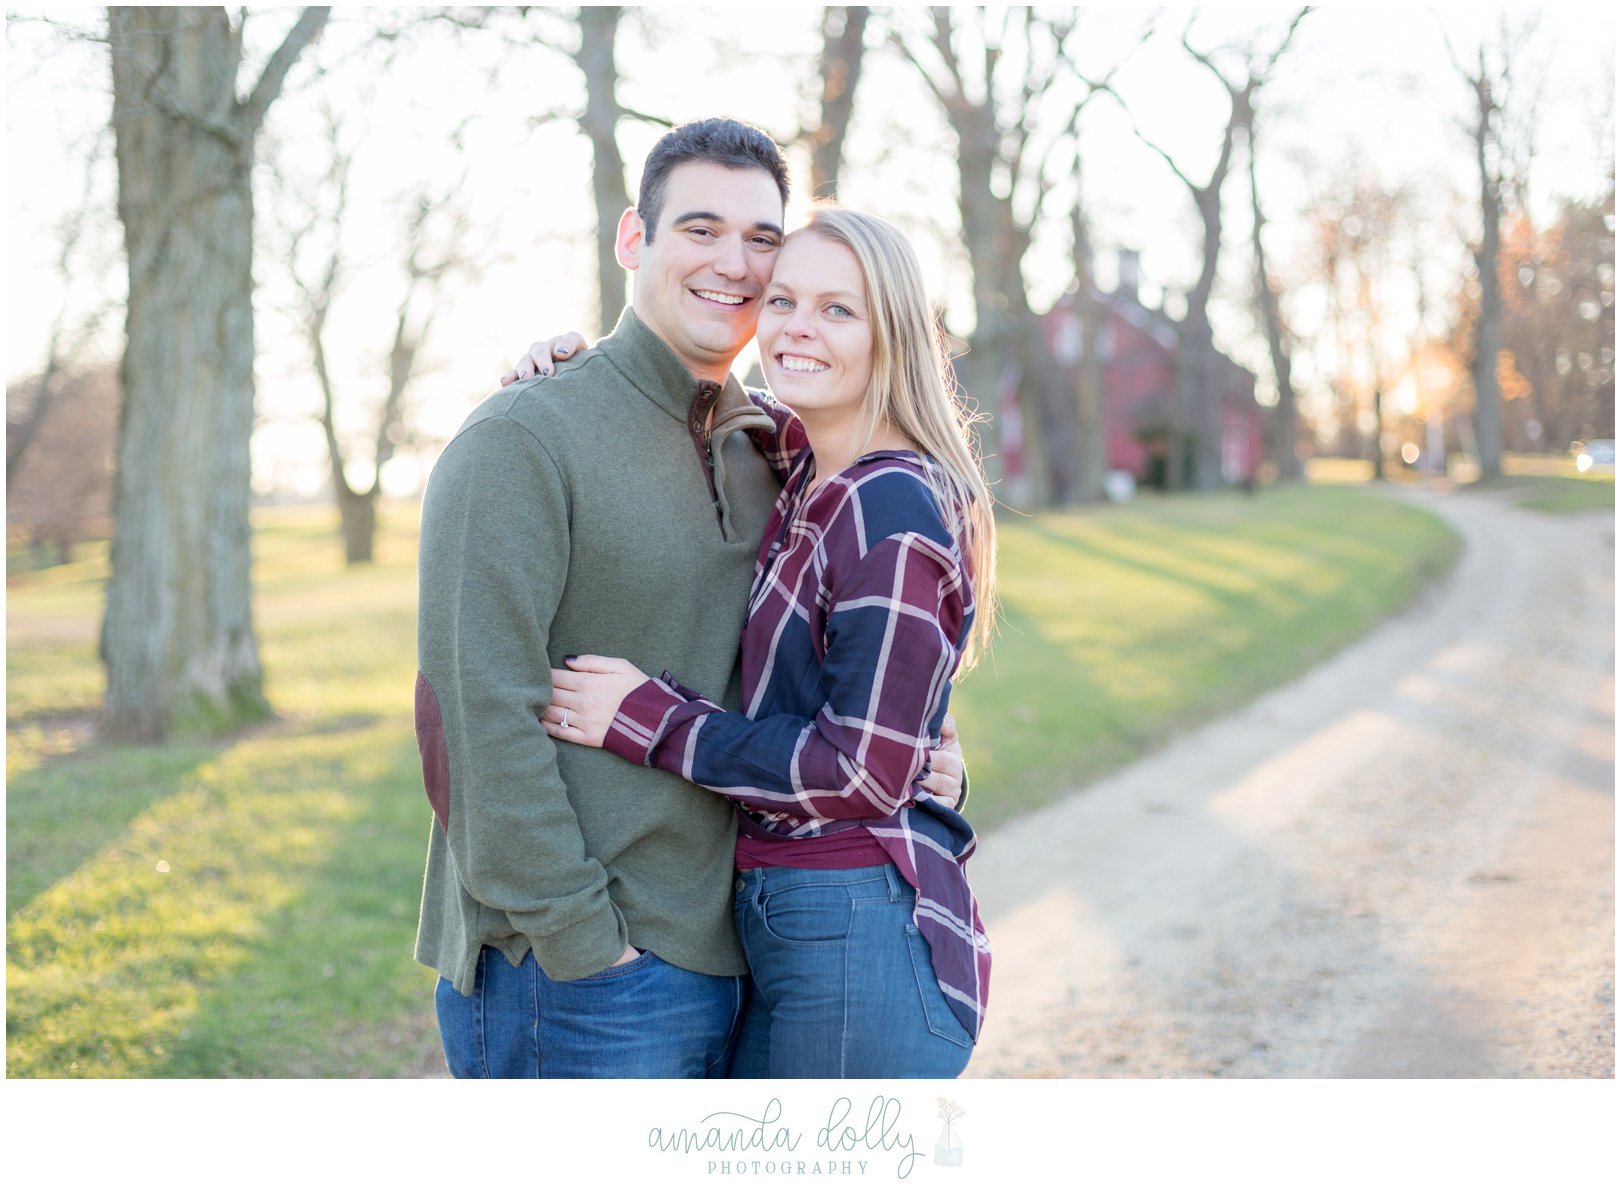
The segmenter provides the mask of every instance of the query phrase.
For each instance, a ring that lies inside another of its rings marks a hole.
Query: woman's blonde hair
[[[848,248],[858,261],[865,284],[873,334],[873,367],[853,452],[859,457],[885,423],[906,436],[939,465],[925,470],[948,529],[964,544],[975,600],[975,621],[961,662],[962,673],[973,667],[989,645],[996,613],[996,544],[991,492],[973,448],[972,417],[953,394],[955,388],[945,336],[926,295],[921,269],[910,243],[898,229],[879,218],[830,204],[817,204],[812,210],[808,224],[793,235],[817,235]]]

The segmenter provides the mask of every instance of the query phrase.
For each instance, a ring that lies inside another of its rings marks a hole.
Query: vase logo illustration
[[[941,1097],[937,1099],[937,1113],[944,1124],[935,1148],[934,1161],[936,1165],[950,1167],[960,1166],[963,1161],[963,1151],[961,1139],[956,1133],[953,1124],[967,1113],[954,1101]]]

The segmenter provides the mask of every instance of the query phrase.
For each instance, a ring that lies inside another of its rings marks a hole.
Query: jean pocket
[[[658,960],[651,950],[643,950],[636,958],[628,962],[610,966],[594,974],[585,976],[575,981],[582,983],[604,982],[639,972],[656,963]]]
[[[760,910],[760,918],[765,931],[779,941],[797,944],[836,942],[846,939],[850,934],[853,906],[851,896],[844,886],[808,884],[772,892],[764,896]]]
[[[905,928],[907,945],[926,1023],[931,1034],[964,1048],[971,1048],[974,1042],[947,1002],[934,971],[929,944],[915,925],[908,924]]]

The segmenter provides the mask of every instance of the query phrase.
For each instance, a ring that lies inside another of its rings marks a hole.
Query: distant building
[[[1145,306],[1138,295],[1138,262],[1136,252],[1119,253],[1119,283],[1113,293],[1093,292],[1104,313],[1098,346],[1102,386],[1102,415],[1107,469],[1129,471],[1139,482],[1160,485],[1164,483],[1164,460],[1177,379],[1178,327],[1163,311]],[[1254,478],[1264,459],[1264,412],[1255,399],[1255,375],[1223,355],[1217,360],[1220,383],[1200,397],[1217,403],[1222,479],[1231,485]],[[1084,343],[1075,293],[1062,297],[1041,319],[1049,345],[1071,384],[1078,385]],[[1190,416],[1190,430],[1201,419]]]

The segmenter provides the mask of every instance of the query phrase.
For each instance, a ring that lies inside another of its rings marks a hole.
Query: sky
[[[307,351],[294,330],[281,216],[319,193],[325,162],[318,103],[330,101],[356,157],[345,253],[354,266],[327,341],[339,380],[343,428],[361,437],[386,381],[386,354],[402,286],[399,255],[403,210],[423,188],[442,204],[450,181],[467,174],[457,200],[468,211],[470,265],[446,285],[411,398],[426,442],[393,465],[388,488],[406,496],[418,487],[436,449],[532,339],[575,326],[591,331],[595,310],[588,145],[561,113],[583,96],[575,68],[559,53],[440,30],[410,39],[387,68],[368,38],[372,14],[340,5],[321,44],[294,73],[272,117],[259,178],[257,487],[308,496],[320,489],[325,463]],[[1429,264],[1443,289],[1461,274],[1466,254],[1454,228],[1470,219],[1472,151],[1462,124],[1471,99],[1448,60],[1444,34],[1465,54],[1504,19],[1519,29],[1534,10],[1330,4],[1308,15],[1264,95],[1260,169],[1272,224],[1268,246],[1288,282],[1301,252],[1295,217],[1341,162],[1355,158],[1388,182],[1415,186],[1436,229]],[[34,21],[7,19],[6,376],[36,371],[64,291],[77,306],[122,293],[103,48]],[[620,36],[621,102],[677,120],[728,113],[786,136],[808,116],[819,7],[788,4],[643,10]],[[842,199],[892,219],[913,235],[929,281],[959,335],[972,325],[966,266],[956,238],[955,171],[947,128],[912,66],[885,49],[870,55],[850,133]],[[1138,142],[1119,104],[1103,96],[1090,103],[1082,127],[1084,194],[1106,286],[1116,248],[1140,251],[1145,296],[1179,310],[1177,294],[1197,272],[1197,223],[1188,193],[1158,156]],[[1613,132],[1613,19],[1574,6],[1548,8],[1524,40],[1527,71],[1541,81],[1532,206],[1546,214],[1557,196],[1598,193]],[[1140,127],[1196,179],[1209,172],[1226,112],[1221,89],[1176,43],[1190,8],[1161,9],[1156,37],[1130,51],[1152,9],[1130,5],[1084,10],[1075,58],[1082,73],[1097,76],[1124,57],[1116,87]],[[1214,313],[1219,344],[1258,372],[1266,359],[1245,304],[1249,267],[1247,193],[1237,170],[1227,192],[1230,231]],[[1296,10],[1283,4],[1216,6],[1196,15],[1190,36],[1201,48],[1251,38],[1270,48]],[[1026,265],[1033,303],[1043,309],[1069,285],[1067,230],[1059,223],[1041,233]],[[81,209],[87,226],[71,289],[64,290],[55,227]],[[260,61],[294,19],[288,8],[250,16],[247,43]],[[620,133],[632,183],[660,128],[631,122]],[[1289,313],[1304,332],[1322,312],[1296,284]],[[95,30],[100,10],[56,8],[52,18]],[[1057,171],[1048,209],[1061,218],[1069,203],[1068,176]],[[117,351],[117,317],[99,342],[104,354]],[[82,159],[99,143],[100,166],[88,173]],[[1309,387],[1314,360],[1296,364]],[[804,211],[796,191],[789,223]],[[449,146],[459,126],[464,152]],[[796,176],[809,171],[795,150]]]

